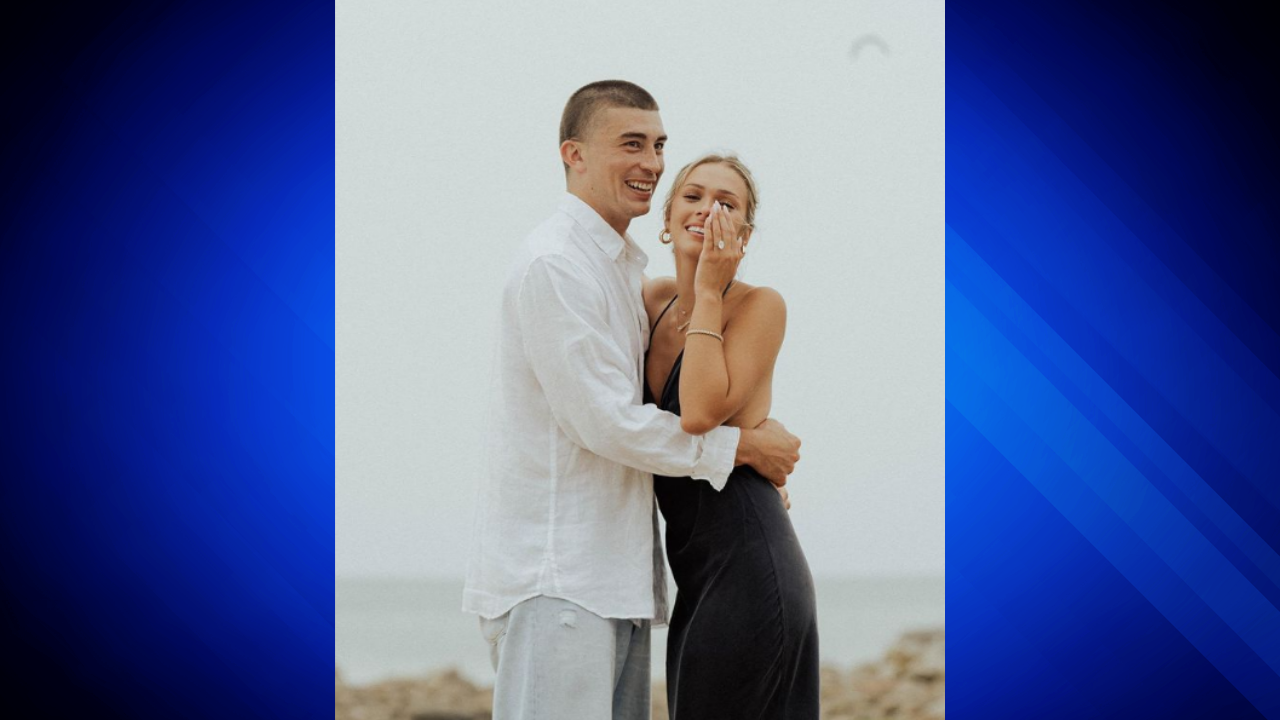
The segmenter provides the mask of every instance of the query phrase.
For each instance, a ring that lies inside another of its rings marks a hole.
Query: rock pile
[[[343,682],[340,672],[336,672],[335,705],[335,720],[491,720],[492,689],[475,686],[452,669],[434,673],[425,678],[390,680],[366,686],[349,686]]]
[[[940,629],[905,633],[885,654],[881,661],[861,665],[851,671],[828,666],[822,669],[822,720],[945,720],[945,633]],[[491,720],[492,689],[473,685],[451,668],[421,679],[392,680],[361,687],[349,686],[343,682],[340,672],[335,673],[335,720]],[[657,681],[653,688],[653,720],[668,720],[664,683]]]
[[[885,654],[881,661],[858,666],[851,672],[825,666],[822,677],[822,720],[878,720],[885,718],[920,720],[945,720],[945,632],[940,629],[905,633]]]

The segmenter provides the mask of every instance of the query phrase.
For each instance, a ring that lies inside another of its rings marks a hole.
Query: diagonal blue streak
[[[964,340],[951,343],[954,359],[962,361],[970,372],[988,386],[1081,481],[1099,497],[1271,668],[1273,675],[1280,672],[1280,613],[1175,508],[996,331],[957,288],[947,283],[948,323]],[[964,383],[948,383],[948,399],[969,418],[979,404]],[[1038,481],[1044,469],[1041,459],[1028,464],[1029,457],[992,440],[1033,483]],[[1073,505],[1058,496],[1055,505],[1088,536],[1096,519],[1075,517]],[[1132,583],[1134,568],[1117,566]],[[1185,623],[1169,617],[1184,634],[1189,633]],[[987,434],[988,423],[970,420]],[[1143,593],[1160,607],[1157,597]],[[1234,684],[1237,680],[1220,666]],[[1254,703],[1256,694],[1245,693]]]
[[[1152,550],[1134,534],[1133,528],[1115,515],[1043,441],[1036,433],[1013,414],[966,362],[954,357],[949,360],[948,400],[1063,516],[1114,568],[1254,706],[1267,717],[1280,719],[1280,677],[1233,632],[1214,613],[1166,564],[1151,556]]]
[[[1028,426],[977,376],[969,363],[952,356],[948,362],[948,402],[1071,524],[1088,543],[1228,681],[1266,717],[1280,719],[1280,695],[1277,674],[1230,629],[1136,534],[1134,529],[1107,507],[1104,500],[1084,486],[1081,478]],[[1099,638],[1098,652],[1108,652],[1104,638]]]
[[[1157,385],[1121,353],[1062,293],[1076,290],[1053,287],[1020,253],[1013,251],[1003,237],[973,212],[969,201],[954,194],[949,199],[950,224],[996,273],[1101,377],[1240,515],[1274,549],[1280,550],[1280,497],[1268,498],[1277,488],[1260,489],[1254,480],[1245,476],[1216,446],[1171,403]],[[1131,459],[1146,475],[1163,479],[1161,490],[1188,500],[1086,399],[1072,399]],[[1039,351],[1024,338],[1023,352],[1034,361]],[[1046,362],[1040,366],[1048,377],[1059,372]],[[1211,527],[1199,512],[1201,529]],[[1057,385],[1068,381],[1051,377]],[[1009,326],[1020,338],[1022,334]],[[1016,346],[1018,338],[1010,336]]]
[[[1038,178],[1051,187],[1055,196],[1094,227],[1100,238],[1120,256],[1207,342],[1275,409],[1280,411],[1280,380],[1249,346],[1249,342],[1273,359],[1280,347],[1280,336],[1209,267],[1168,223],[1083,139],[1046,98],[1032,91],[1015,69],[987,55],[980,80],[961,62],[952,65],[952,80],[960,82],[965,99],[984,102],[986,120],[999,125],[1002,137],[1018,146],[1019,156],[1036,169]],[[971,42],[982,45],[963,20],[952,23]],[[998,85],[1002,98],[997,102],[989,85]]]
[[[1276,586],[1280,589],[1280,556],[1085,362],[981,258],[952,228],[947,227],[947,261],[974,280],[967,287],[981,288],[981,292],[1093,402],[1097,408],[1139,448]]]
[[[961,198],[975,197],[975,207],[1000,207],[1002,212],[981,217],[1056,289],[1122,356],[1143,374],[1170,404],[1268,498],[1279,499],[1273,480],[1280,472],[1280,462],[1270,450],[1280,430],[1280,416],[1172,310],[1098,237],[1096,232],[1039,180],[1040,169],[1025,167],[1018,147],[1010,147],[1010,139],[990,126],[978,109],[961,100],[948,103],[948,124],[974,137],[974,141],[949,152],[949,162],[983,167],[984,157],[966,151],[971,145],[999,149],[994,154],[1017,166],[999,168],[999,173],[977,174],[962,186],[947,190]],[[1226,413],[1239,420],[1230,427],[1216,421]],[[1003,180],[1010,175],[1034,179],[1014,183]],[[968,75],[960,67],[948,71],[962,78]]]

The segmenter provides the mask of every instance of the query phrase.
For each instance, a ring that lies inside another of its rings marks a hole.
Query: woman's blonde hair
[[[713,153],[709,153],[685,165],[677,174],[664,202],[663,212],[664,222],[670,219],[670,214],[674,196],[685,183],[689,174],[696,168],[704,164],[719,163],[727,165],[741,176],[747,187],[747,196],[743,210],[744,222],[747,227],[754,228],[755,213],[758,205],[758,193],[756,184],[749,168],[735,155],[724,155]]]

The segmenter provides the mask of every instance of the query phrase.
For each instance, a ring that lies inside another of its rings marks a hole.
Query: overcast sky
[[[570,93],[588,82],[615,77],[636,82],[656,96],[667,133],[666,168],[651,215],[633,221],[629,232],[651,256],[650,276],[673,273],[669,252],[657,242],[660,201],[680,166],[709,149],[734,150],[752,167],[761,191],[756,234],[740,275],[746,282],[776,287],[788,302],[788,332],[776,368],[773,414],[803,439],[802,460],[790,481],[793,521],[815,576],[943,574],[944,568],[944,6],[942,2],[714,3],[513,3],[502,9],[485,3],[339,0],[336,7],[336,229],[336,576],[460,577],[464,573],[477,475],[482,469],[484,410],[503,270],[522,237],[552,212],[565,184],[557,149],[559,115]]]

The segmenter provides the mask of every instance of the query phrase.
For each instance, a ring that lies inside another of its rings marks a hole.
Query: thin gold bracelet
[[[686,333],[686,335],[702,334],[713,337],[723,343],[725,338],[720,334],[709,330],[695,329],[689,329]]]

